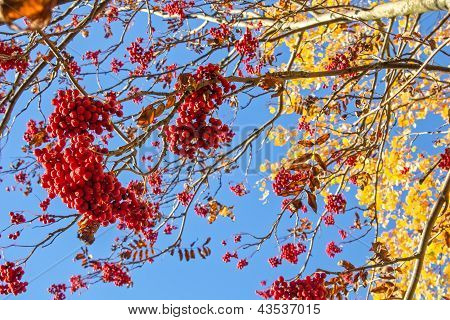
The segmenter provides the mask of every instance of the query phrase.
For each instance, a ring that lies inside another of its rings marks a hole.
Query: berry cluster
[[[62,300],[66,299],[65,290],[66,292],[67,288],[65,284],[53,284],[48,288],[48,292],[53,295],[53,300]]]
[[[130,46],[127,49],[129,56],[130,62],[134,64],[136,63],[140,65],[137,70],[137,73],[141,74],[147,69],[149,62],[155,58],[155,54],[152,47],[146,50],[142,46],[143,38],[137,38],[136,41],[132,42]]]
[[[178,194],[177,193],[177,198],[180,203],[184,206],[188,206],[193,197],[193,194],[191,194],[187,191],[185,190]]]
[[[168,235],[172,234],[172,231],[176,230],[178,228],[175,226],[170,224],[166,224],[164,229],[163,232]]]
[[[87,288],[87,286],[86,282],[82,279],[81,275],[74,275],[76,276],[71,276],[70,281],[70,289],[71,293],[73,293],[83,288]]]
[[[217,149],[221,144],[230,142],[234,134],[227,125],[222,124],[221,120],[212,117],[211,114],[215,109],[223,103],[223,94],[235,89],[235,85],[230,85],[228,81],[218,73],[220,68],[217,65],[209,64],[206,66],[200,66],[195,74],[187,74],[185,83],[193,83],[198,84],[207,81],[209,84],[203,86],[198,89],[191,92],[183,101],[178,110],[178,117],[174,125],[168,126],[165,131],[169,145],[170,150],[175,154],[192,159],[198,149],[203,149],[208,150],[212,148]],[[182,83],[177,83],[177,89],[181,89],[183,85]]]
[[[282,259],[278,257],[272,257],[268,259],[268,261],[271,267],[274,268],[275,268],[282,264]]]
[[[245,58],[244,62],[252,59],[257,56],[256,55],[256,51],[258,47],[258,39],[253,37],[251,30],[247,29],[240,40],[235,41],[235,48],[238,53],[245,57]]]
[[[9,212],[11,223],[11,224],[16,225],[21,224],[26,222],[26,218],[22,214],[13,212]]]
[[[209,31],[210,34],[217,44],[221,44],[223,43],[230,37],[231,33],[230,28],[224,23],[222,23],[218,28],[212,27]]]
[[[439,162],[439,167],[444,170],[450,170],[450,148],[446,148],[444,153],[440,155],[441,158]]]
[[[284,245],[281,247],[281,253],[280,257],[293,264],[297,264],[298,262],[298,256],[306,251],[306,247],[304,244],[300,243],[295,244],[293,243],[289,243]]]
[[[304,171],[300,171],[293,174],[288,170],[282,168],[276,175],[272,186],[275,193],[280,196],[284,196],[289,194],[293,194],[297,192],[301,191],[302,187],[301,181],[308,177],[308,172]]]
[[[257,291],[257,294],[266,299],[272,298],[276,300],[325,300],[327,297],[327,290],[324,283],[326,275],[323,273],[316,273],[312,276],[308,276],[304,279],[296,279],[292,281],[286,281],[281,275],[270,287],[270,288],[264,291]]]
[[[232,253],[228,252],[226,252],[222,257],[223,262],[228,263],[231,261],[231,258],[238,259],[238,257],[237,252]]]
[[[161,187],[162,183],[162,179],[161,172],[159,171],[154,171],[148,176],[147,180],[149,185],[150,185],[152,193],[156,195],[158,195],[162,193]]]
[[[185,11],[190,8],[194,6],[194,1],[178,0],[171,0],[169,4],[168,2],[162,9],[164,12],[171,16],[178,16],[180,20],[181,21],[182,21],[186,18],[186,14]]]
[[[235,195],[239,196],[243,196],[247,194],[248,192],[248,191],[242,182],[238,184],[233,186],[230,185],[230,189]]]
[[[247,259],[240,259],[237,263],[237,269],[241,270],[248,265],[248,263]]]
[[[82,58],[85,60],[91,60],[91,61],[94,66],[98,66],[99,64],[99,54],[102,52],[99,50],[95,50],[97,51],[88,51],[84,54]]]
[[[330,226],[335,224],[334,216],[331,214],[327,214],[329,215],[324,216],[324,222],[326,226]]]
[[[344,213],[345,211],[346,205],[346,201],[341,193],[336,195],[329,195],[328,194],[325,208],[328,212],[337,214]]]
[[[208,215],[209,211],[209,210],[206,205],[204,205],[199,203],[195,205],[194,209],[195,213],[201,217],[205,218]]]
[[[91,220],[107,225],[115,222],[117,218],[129,228],[138,232],[154,226],[152,220],[156,212],[154,207],[141,200],[132,189],[123,187],[116,177],[112,173],[104,172],[103,163],[102,149],[92,144],[94,139],[92,135],[85,134],[72,138],[69,146],[65,148],[65,141],[60,141],[52,148],[36,149],[35,154],[38,160],[44,166],[45,171],[41,178],[42,185],[49,193],[49,197],[54,198],[57,194],[69,208],[73,208]]]
[[[39,216],[39,221],[45,225],[50,224],[56,222],[55,218],[51,217],[47,214],[42,214],[44,215]]]
[[[306,119],[303,115],[299,122],[298,126],[298,130],[303,130],[307,132],[312,136],[314,134],[315,130],[316,129],[312,128],[310,123],[306,121]]]
[[[14,264],[16,263],[11,262],[7,262],[0,266],[0,294],[5,295],[10,294],[17,295],[22,293],[26,291],[26,288],[29,282],[23,282],[21,281],[24,274],[23,268]]]
[[[46,131],[45,130],[44,123],[45,122],[41,121],[37,124],[35,120],[31,119],[32,120],[29,120],[27,124],[27,128],[24,134],[23,138],[27,143],[31,144],[33,143],[37,145],[40,143],[44,143],[48,142],[48,135]]]
[[[342,239],[343,240],[345,240],[348,236],[347,232],[344,230],[340,229],[338,232]]]
[[[28,176],[26,172],[24,171],[20,171],[14,175],[14,178],[17,183],[25,184],[27,181]]]
[[[102,273],[102,280],[105,282],[111,282],[115,284],[117,286],[123,286],[125,285],[130,286],[132,285],[132,281],[126,269],[119,264],[115,263],[109,263],[107,262],[102,265],[101,269]]]
[[[125,64],[121,61],[114,58],[113,58],[110,63],[111,69],[112,72],[117,74],[124,65]]]
[[[80,67],[77,63],[73,58],[71,58],[68,63],[68,71],[69,71],[71,75],[75,76],[80,75],[81,71],[81,69]]]
[[[59,139],[70,138],[93,130],[98,135],[102,134],[104,129],[110,132],[114,129],[110,121],[110,115],[115,114],[122,117],[123,113],[120,106],[112,100],[108,102],[104,103],[97,101],[90,97],[83,97],[78,90],[59,90],[57,96],[51,101],[55,108],[54,112],[50,115],[47,130],[52,137],[58,137]]]
[[[21,233],[20,231],[16,231],[16,232],[9,234],[8,237],[10,240],[15,240],[19,238],[17,237],[19,237]]]
[[[343,251],[342,250],[342,249],[335,244],[334,241],[332,241],[328,243],[326,247],[326,252],[329,257],[332,258],[337,254]]]
[[[111,6],[106,10],[106,14],[107,22],[110,23],[118,20],[119,11],[117,7],[115,6]]]
[[[28,66],[28,61],[23,55],[22,49],[13,42],[8,43],[0,40],[0,54],[2,57],[0,60],[0,65],[1,73],[5,72],[9,70],[14,69],[21,74],[25,73]]]
[[[329,63],[325,67],[326,70],[344,70],[350,68],[354,66],[356,61],[361,55],[363,52],[371,50],[372,46],[372,42],[366,42],[364,38],[354,44],[348,47],[347,51],[344,53],[337,53],[334,57],[330,59]],[[357,73],[350,73],[340,76],[343,77],[353,77],[357,75]]]

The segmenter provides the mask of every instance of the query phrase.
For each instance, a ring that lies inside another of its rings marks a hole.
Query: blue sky
[[[220,244],[223,239],[232,244],[233,235],[242,232],[251,232],[258,235],[266,234],[280,208],[281,198],[272,195],[265,205],[258,199],[261,195],[254,183],[265,176],[256,169],[246,178],[250,193],[239,199],[228,190],[228,184],[243,181],[242,169],[239,169],[223,178],[224,187],[217,199],[224,204],[234,204],[235,222],[220,217],[212,226],[191,211],[183,238],[185,246],[198,239],[200,243],[211,236],[212,255],[205,260],[198,259],[188,262],[179,262],[177,256],[164,256],[132,273],[134,286],[129,289],[101,283],[95,284],[80,294],[68,295],[68,299],[256,299],[255,290],[261,289],[259,282],[266,279],[269,284],[280,274],[290,277],[296,274],[303,263],[304,255],[300,256],[299,265],[284,264],[273,270],[266,260],[278,253],[274,241],[268,241],[250,261],[249,266],[242,270],[237,270],[234,262],[227,264],[222,262],[221,257],[227,249]],[[17,297],[7,297],[11,299],[50,299],[47,289],[52,283],[68,282],[69,276],[86,272],[72,258],[82,245],[76,237],[76,229],[72,228],[50,246],[37,251],[33,258],[26,265],[25,280],[30,282],[27,292]],[[353,223],[354,214],[338,215],[335,227],[323,228],[318,234],[316,250],[305,274],[310,274],[317,268],[337,270],[336,262],[341,259],[350,260],[355,264],[362,263],[369,255],[370,239],[358,241],[344,248],[343,253],[331,260],[325,253],[325,244],[329,241],[338,239],[338,227],[346,229]],[[39,212],[39,202],[47,196],[40,186],[35,185],[33,193],[26,198],[21,192],[0,192],[1,211],[0,226],[8,225],[9,211],[20,209],[26,211],[28,217]],[[22,136],[29,118],[41,120],[35,100],[16,120],[8,141],[0,153],[1,166],[5,167],[17,157],[22,157],[20,147],[25,144]],[[261,124],[271,117],[268,99],[262,98],[240,112],[234,126],[240,131],[247,127]],[[86,39],[79,37],[68,46],[68,52],[78,59],[87,50],[97,49],[97,43],[104,49],[113,42],[104,39],[101,24],[94,24],[89,28],[91,36]],[[118,231],[112,226],[98,230],[96,242],[89,248],[96,257],[106,254]],[[27,228],[16,243],[29,244],[38,235],[45,236],[45,230]],[[141,27],[146,21],[146,16],[140,17],[125,39],[126,45],[138,36],[145,36]],[[259,154],[268,155],[272,161],[280,158],[287,149],[283,147],[276,147],[266,144]],[[52,110],[50,100],[58,88],[57,81],[42,97],[43,111],[47,117]],[[0,252],[8,260],[13,260],[26,254],[26,249],[14,249]],[[192,58],[182,47],[168,60],[168,64]],[[49,212],[65,214],[72,212],[59,201],[53,201]],[[89,91],[97,88],[97,81],[92,77],[82,82]],[[145,105],[126,104],[126,112],[134,112]],[[228,106],[223,106],[222,111],[225,119],[232,120],[232,114]],[[30,93],[25,93],[17,107],[19,111],[30,97]],[[7,239],[8,232],[4,232],[0,240],[1,246],[11,243]],[[114,75],[102,78],[102,86],[114,81]],[[295,125],[295,118],[288,117],[280,123]],[[1,185],[2,189],[14,183],[6,177]],[[157,28],[165,28],[165,23],[154,19]],[[174,236],[161,235],[161,239],[173,240]],[[286,52],[282,51],[279,59],[287,60]],[[310,211],[305,215],[314,221],[314,214]],[[257,160],[252,163],[252,168],[259,168]],[[241,258],[252,253],[241,251]],[[113,24],[115,31],[120,30],[118,23]],[[357,205],[350,200],[347,207]],[[285,229],[289,225],[285,223],[279,229]],[[254,147],[261,144],[260,138]],[[319,212],[324,207],[319,203]],[[363,298],[364,291],[357,296]],[[235,138],[239,139],[239,132]]]

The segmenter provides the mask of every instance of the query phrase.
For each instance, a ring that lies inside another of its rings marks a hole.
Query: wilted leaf
[[[176,100],[176,96],[174,95],[170,95],[167,99],[166,105],[165,108],[168,109],[175,105]]]
[[[299,143],[298,144],[305,147],[310,147],[314,146],[314,142],[313,142],[309,140],[301,140],[297,142]]]
[[[150,125],[153,121],[155,117],[155,112],[156,112],[155,108],[151,105],[149,105],[143,109],[139,115],[136,121],[138,126],[144,127]]]
[[[325,162],[324,162],[319,154],[315,153],[314,156],[315,161],[318,163],[321,168],[325,171],[327,170],[327,166]]]
[[[315,143],[317,145],[321,145],[327,141],[329,139],[330,135],[331,134],[327,133],[323,135],[318,138]]]
[[[45,27],[50,21],[53,7],[57,4],[57,0],[3,0],[0,6],[0,15],[3,22],[10,23],[15,20],[24,17],[28,18],[31,22],[30,27],[33,29],[38,29]]]
[[[317,202],[316,197],[313,193],[309,192],[307,192],[308,204],[315,213],[317,213]]]

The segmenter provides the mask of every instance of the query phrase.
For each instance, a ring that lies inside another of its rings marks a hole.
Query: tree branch
[[[421,239],[419,246],[419,250],[418,257],[415,263],[412,278],[404,298],[406,300],[412,300],[418,283],[424,262],[426,251],[429,244],[429,240],[431,236],[432,230],[435,223],[440,214],[445,203],[447,207],[449,201],[450,183],[450,170],[447,174],[445,182],[437,200],[432,209],[430,217],[423,231]]]

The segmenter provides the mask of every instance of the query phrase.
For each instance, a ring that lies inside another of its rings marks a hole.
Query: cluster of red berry
[[[136,63],[140,65],[139,66],[134,74],[142,74],[147,68],[151,60],[155,59],[155,54],[152,47],[148,49],[144,49],[142,46],[143,38],[138,37],[133,43],[132,41],[131,45],[127,48],[129,55],[130,62],[134,64]]]
[[[295,244],[293,243],[289,243],[284,245],[281,247],[281,252],[280,257],[293,264],[297,264],[298,262],[298,256],[302,253],[306,252],[306,247],[304,244],[300,243]]]
[[[117,74],[124,65],[125,64],[121,61],[115,58],[113,58],[110,63],[111,69],[112,72]]]
[[[234,185],[235,186],[230,185],[230,189],[235,195],[239,196],[243,196],[247,194],[248,192],[248,191],[244,185],[243,183],[238,183],[240,184]]]
[[[335,244],[334,241],[332,241],[328,243],[326,247],[326,252],[329,257],[332,258],[337,254],[343,251],[342,250],[342,249]]]
[[[21,281],[24,274],[23,268],[14,264],[16,263],[11,262],[7,262],[0,266],[0,294],[5,295],[10,294],[17,295],[22,293],[26,291],[26,288],[29,282],[23,282]]]
[[[181,22],[182,21],[186,18],[186,10],[194,6],[194,1],[178,0],[171,0],[170,2],[165,5],[162,9],[164,12],[171,16],[178,16]]]
[[[303,130],[307,132],[312,136],[314,134],[315,130],[316,129],[312,128],[310,123],[305,120],[307,119],[303,116],[302,116],[299,122],[298,126],[298,130]]]
[[[440,155],[441,158],[439,162],[439,167],[444,170],[450,170],[450,148],[446,148],[444,153]]]
[[[24,171],[20,171],[14,175],[14,178],[17,183],[25,184],[27,181],[28,176],[26,172]]]
[[[106,14],[107,22],[110,23],[118,20],[118,16],[119,12],[118,8],[115,6],[111,6],[106,10]]]
[[[330,226],[335,224],[335,220],[333,215],[332,214],[328,214],[324,216],[324,222],[326,226]]]
[[[180,193],[177,194],[177,198],[180,203],[184,206],[188,206],[193,197],[193,194],[191,194],[187,191],[185,190]]]
[[[30,143],[37,142],[37,135],[41,133],[40,142],[44,143],[48,142],[48,135],[45,129],[44,121],[41,121],[37,124],[35,120],[31,119],[32,120],[29,120],[27,124],[27,128],[24,134],[23,138],[26,142]]]
[[[51,217],[47,214],[42,214],[44,215],[39,216],[39,221],[44,224],[47,225],[45,224],[50,224],[56,222],[55,218]]]
[[[224,23],[222,23],[218,28],[212,27],[209,31],[209,32],[213,39],[217,41],[218,43],[222,43],[226,41],[230,37],[231,33],[231,31],[228,25]]]
[[[329,63],[325,67],[326,70],[344,70],[354,66],[356,61],[361,55],[364,51],[372,50],[372,44],[365,41],[359,41],[354,44],[348,47],[347,51],[344,53],[338,53],[330,59]],[[353,77],[357,75],[357,73],[350,73],[343,75],[340,77]]]
[[[87,283],[82,279],[81,275],[70,276],[70,289],[71,293],[73,293],[83,288],[87,288]]]
[[[228,263],[231,261],[231,258],[238,259],[238,255],[237,252],[232,253],[228,252],[226,252],[222,257],[223,262]]]
[[[0,65],[1,73],[5,72],[9,70],[14,69],[21,74],[25,73],[28,66],[28,60],[23,55],[22,49],[13,42],[8,43],[0,40],[0,54],[2,57],[0,60]]]
[[[293,174],[288,170],[281,168],[276,175],[274,181],[272,185],[274,191],[277,195],[282,196],[300,191],[302,189],[302,185],[298,182],[308,177],[309,173],[306,171],[298,171]]]
[[[343,240],[345,240],[348,236],[347,232],[344,230],[340,229],[338,232],[342,239]]]
[[[160,171],[154,171],[148,176],[147,180],[153,194],[158,195],[162,193],[161,187],[162,183],[162,176]]]
[[[99,64],[99,55],[101,52],[101,50],[98,50],[94,51],[87,51],[82,57],[83,60],[91,60],[91,61],[94,66],[98,66]]]
[[[93,130],[98,135],[102,134],[105,128],[109,133],[114,129],[110,121],[111,115],[115,114],[120,117],[124,115],[120,105],[113,100],[105,103],[97,101],[90,97],[83,97],[78,90],[59,90],[57,96],[51,101],[55,107],[55,111],[50,115],[47,130],[51,137],[58,137],[59,139],[70,138]]]
[[[195,205],[194,209],[195,213],[201,217],[205,218],[208,215],[209,211],[206,205],[200,204],[202,203],[199,203]]]
[[[65,284],[53,284],[48,288],[48,292],[53,295],[53,300],[62,300],[66,299],[65,290],[66,292],[67,288]]]
[[[257,294],[266,299],[272,298],[276,300],[325,300],[327,297],[327,290],[324,283],[326,275],[323,273],[316,273],[312,276],[308,276],[304,279],[296,279],[291,281],[287,281],[281,276],[271,285],[269,289],[262,291],[257,291]]]
[[[16,232],[9,234],[8,237],[10,240],[15,240],[19,238],[17,237],[19,237],[21,233],[20,231],[16,231]]]
[[[268,259],[268,261],[271,267],[274,268],[275,268],[282,264],[282,259],[278,257],[272,257]]]
[[[72,138],[69,146],[65,148],[65,141],[60,141],[51,148],[36,149],[35,154],[38,160],[44,166],[45,171],[41,178],[41,184],[49,193],[49,197],[53,198],[57,195],[71,208],[75,209],[92,221],[96,221],[106,225],[113,223],[118,219],[129,228],[138,232],[153,227],[154,208],[139,198],[131,189],[123,187],[116,177],[112,173],[104,172],[103,163],[102,149],[92,144],[94,139],[93,135],[85,134]]]
[[[21,224],[26,222],[26,219],[23,214],[18,213],[14,212],[9,212],[11,223],[11,224],[16,225]]]
[[[167,223],[164,228],[163,232],[168,235],[172,234],[172,231],[177,230],[175,229],[179,229],[177,227],[171,224]]]
[[[72,76],[75,76],[80,75],[81,71],[81,69],[77,62],[72,58],[70,58],[68,64],[68,70]]]
[[[248,266],[248,262],[247,259],[240,259],[237,263],[237,269],[241,270],[247,266]]]
[[[226,124],[222,124],[221,120],[212,117],[211,114],[215,109],[223,103],[223,94],[235,89],[235,86],[230,84],[224,77],[219,74],[219,67],[213,64],[209,64],[205,66],[200,66],[194,74],[186,74],[186,78],[189,78],[186,83],[192,82],[198,84],[205,82],[209,83],[191,92],[183,101],[178,110],[178,117],[174,125],[168,126],[165,131],[169,145],[170,150],[175,154],[192,159],[197,151],[201,148],[207,150],[212,149],[217,149],[221,144],[230,142],[234,134]],[[180,89],[182,83],[177,83],[176,88]]]
[[[132,286],[132,280],[126,269],[121,265],[117,263],[110,263],[106,262],[101,266],[102,276],[102,280],[105,282],[109,282],[113,283],[117,286]]]
[[[346,203],[347,203],[342,194],[338,194],[336,195],[328,195],[327,198],[326,203],[327,201],[325,208],[328,212],[337,214],[344,213],[345,213]]]
[[[248,61],[256,57],[256,51],[258,47],[258,39],[254,37],[253,36],[251,30],[247,29],[240,40],[235,41],[235,48],[238,53],[245,57],[244,62]]]

